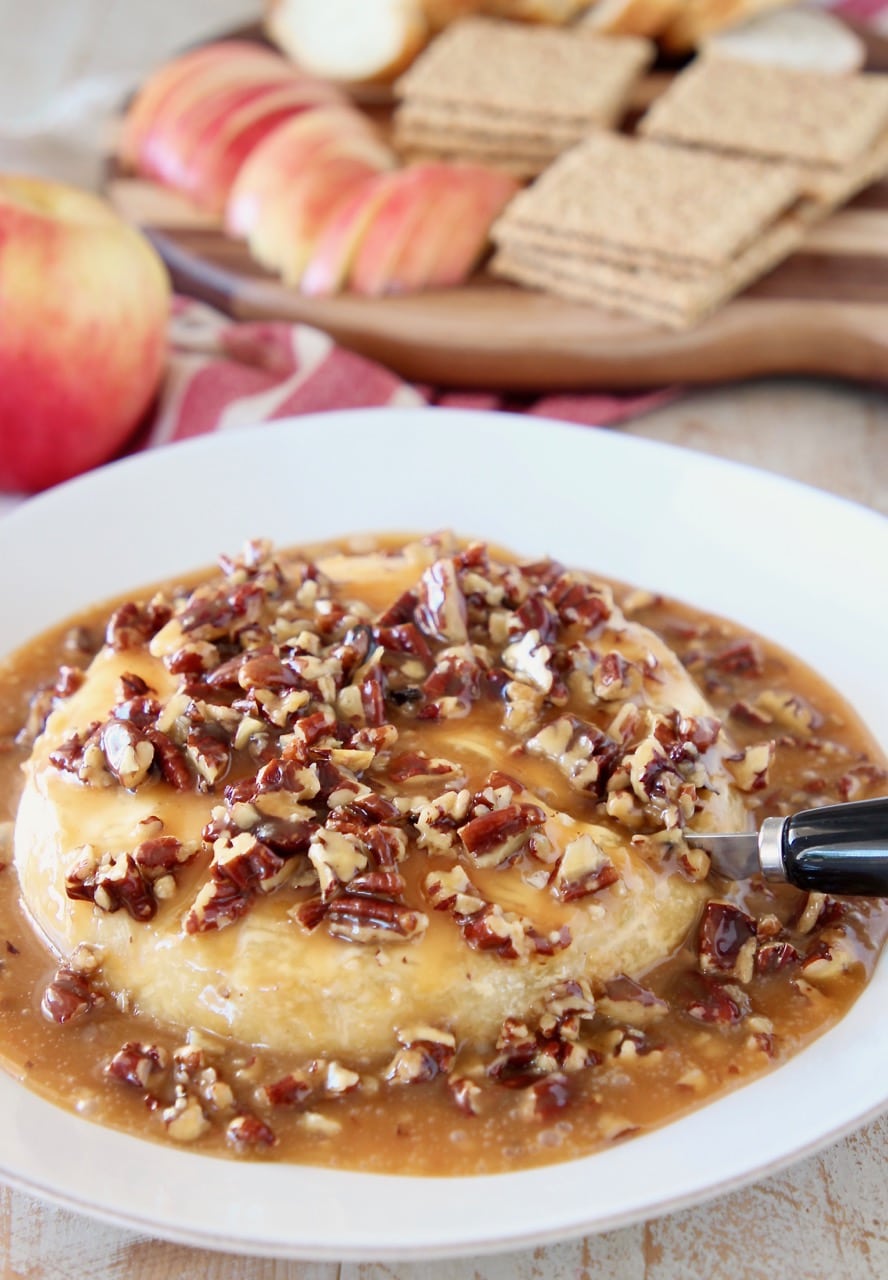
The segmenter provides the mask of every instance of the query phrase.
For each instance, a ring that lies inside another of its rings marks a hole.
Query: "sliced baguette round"
[[[599,0],[581,20],[583,24],[606,33],[657,37],[683,8],[683,0]]]
[[[271,0],[266,12],[265,29],[272,41],[299,65],[322,77],[345,83],[389,82],[406,68],[430,37],[431,28],[420,0],[307,0]]]
[[[687,53],[700,47],[707,37],[722,29],[743,23],[761,13],[788,5],[792,0],[684,0],[678,11],[659,36],[662,47],[671,53]]]
[[[862,40],[841,21],[827,12],[810,9],[790,9],[764,13],[739,26],[714,34],[705,41],[704,48],[721,57],[833,74],[851,74],[863,66],[867,54]]]

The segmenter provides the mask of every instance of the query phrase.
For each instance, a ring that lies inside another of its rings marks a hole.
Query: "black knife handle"
[[[801,889],[845,895],[888,896],[888,797],[803,811],[788,817],[783,827],[782,853],[787,881]]]

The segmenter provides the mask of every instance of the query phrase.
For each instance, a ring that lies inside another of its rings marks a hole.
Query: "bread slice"
[[[488,14],[515,20],[539,22],[561,25],[570,21],[588,7],[589,0],[483,0],[481,7]]]
[[[346,83],[384,82],[392,79],[408,66],[430,36],[430,26],[420,0],[308,0],[272,0],[266,12],[265,30],[275,44],[302,67],[322,77]]]
[[[739,26],[715,33],[705,41],[705,50],[722,57],[812,71],[837,74],[850,74],[861,69],[865,61],[866,51],[862,40],[841,21],[827,12],[810,9],[788,9],[764,13]]]
[[[705,39],[720,29],[741,23],[762,12],[787,5],[791,0],[683,0],[677,13],[659,35],[660,42],[667,51],[675,53],[686,53],[699,47]]]
[[[683,0],[599,0],[581,20],[582,24],[610,34],[635,35],[656,38],[682,9]]]

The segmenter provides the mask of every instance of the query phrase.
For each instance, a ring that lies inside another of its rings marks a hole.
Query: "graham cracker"
[[[486,167],[501,171],[521,181],[535,177],[545,168],[548,161],[537,159],[526,159],[516,155],[503,152],[486,152],[482,155],[469,153],[465,151],[453,152],[415,144],[399,147],[400,154],[406,163],[451,163],[457,158],[482,164]]]
[[[709,54],[697,58],[645,115],[638,130],[645,136],[700,147],[822,166],[842,167],[860,158],[888,126],[888,75],[865,73],[842,76],[751,63]]]
[[[508,138],[518,137],[534,142],[563,144],[562,149],[579,140],[590,128],[588,120],[554,121],[541,117],[528,117],[517,118],[515,114],[494,110],[482,110],[457,104],[444,104],[411,98],[403,103],[394,114],[395,131],[420,130],[448,135],[452,133],[470,136],[477,134]]]
[[[888,174],[888,128],[882,136],[855,161],[841,169],[820,167],[803,172],[803,193],[813,199],[820,207],[819,212],[823,216],[833,211],[851,199],[861,191]]]
[[[396,96],[432,102],[459,104],[554,119],[580,118],[590,122],[613,122],[618,116],[636,79],[652,61],[654,50],[650,41],[633,37],[604,37],[583,28],[554,28],[472,16],[449,26],[433,41],[395,85]]]
[[[731,263],[696,279],[682,279],[646,268],[631,269],[557,253],[508,247],[499,251],[492,260],[491,269],[495,274],[576,300],[594,303],[617,310],[653,319],[674,328],[690,327],[773,267],[796,249],[803,240],[806,227],[804,221],[790,214],[781,219]]]
[[[558,254],[580,262],[605,262],[619,268],[630,270],[648,269],[683,280],[705,277],[713,270],[712,264],[684,256],[679,252],[672,254],[646,253],[581,237],[564,235],[556,229],[543,227],[533,228],[513,228],[506,234],[494,231],[494,241],[507,250],[514,250],[518,253],[531,255],[538,252],[543,255]]]
[[[678,254],[692,262],[719,266],[731,261],[796,200],[800,188],[796,167],[728,157],[662,145],[654,141],[598,132],[560,156],[530,188],[518,194],[492,228],[496,243],[508,243],[514,232],[555,230],[569,243],[583,242],[592,250],[602,245],[653,264],[664,256],[672,262]]]
[[[399,149],[425,147],[452,155],[462,155],[482,157],[489,155],[504,155],[535,164],[542,170],[560,153],[558,145],[548,146],[517,138],[512,139],[480,134],[470,135],[454,134],[411,128],[398,131],[394,140]]]

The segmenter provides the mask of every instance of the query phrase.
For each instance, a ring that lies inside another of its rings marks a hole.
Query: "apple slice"
[[[165,64],[149,78],[134,98],[127,111],[118,147],[118,154],[123,163],[132,168],[139,167],[142,146],[152,128],[157,117],[174,94],[191,80],[218,66],[244,65],[245,62],[270,68],[279,61],[277,55],[262,47],[245,41],[228,41],[215,43],[190,52]]]
[[[451,166],[441,163],[422,163],[408,166],[399,172],[385,198],[375,211],[360,240],[349,275],[349,286],[356,292],[373,296],[382,295],[390,289],[395,266],[416,229],[431,210],[435,209],[439,201],[446,199],[453,178]]]
[[[141,173],[174,187],[181,188],[187,183],[191,159],[199,152],[203,136],[221,128],[227,117],[293,85],[290,78],[277,73],[272,77],[265,73],[247,73],[243,79],[226,80],[196,88],[195,93],[187,104],[175,110],[172,102],[157,118],[142,147],[139,166]],[[305,92],[303,99],[312,101]]]
[[[379,172],[377,165],[355,155],[322,153],[300,177],[291,182],[260,218],[249,240],[250,250],[260,263],[282,274],[287,283],[298,284],[323,229],[342,203],[366,180]]]
[[[396,187],[402,171],[391,173],[378,174],[358,185],[354,191],[333,213],[315,242],[310,261],[306,264],[300,283],[301,293],[311,296],[329,296],[339,292],[345,287],[359,245],[378,208],[386,201],[392,188]]]
[[[462,164],[440,166],[445,171],[435,199],[426,202],[418,219],[389,268],[385,292],[407,292],[429,287],[449,287],[461,283],[469,276],[487,245],[491,224],[520,187],[516,180],[504,173],[482,166]]]
[[[391,167],[397,162],[394,154],[379,141],[374,127],[363,113],[344,106],[323,106],[296,116],[277,128],[252,150],[240,169],[229,194],[225,214],[226,231],[235,236],[250,236],[262,214],[293,179],[298,177],[321,152],[348,151],[354,139],[374,144],[379,168]]]
[[[247,159],[267,137],[276,133],[288,121],[312,114],[329,103],[338,101],[338,94],[331,98],[326,87],[322,96],[316,96],[314,86],[285,85],[255,97],[251,101],[213,121],[203,133],[187,157],[183,156],[184,167],[180,187],[204,207],[221,214],[236,176]]]

